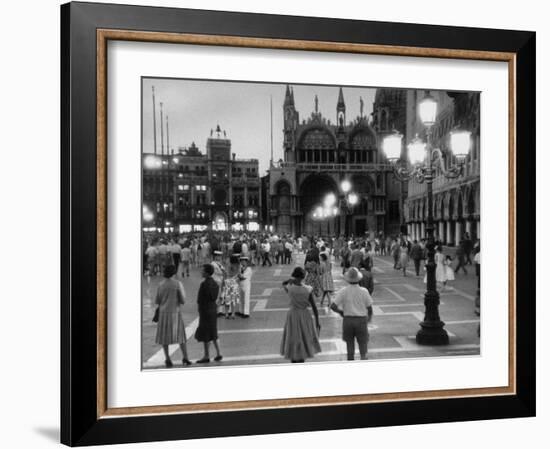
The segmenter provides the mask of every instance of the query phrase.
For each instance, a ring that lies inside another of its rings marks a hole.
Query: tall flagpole
[[[163,115],[163,104],[164,103],[160,102],[160,116],[161,124],[160,122],[161,132],[161,155],[164,155],[164,134]]]
[[[170,152],[169,139],[169,122],[168,115],[166,115],[166,126],[167,144],[167,154],[171,153]]]
[[[154,148],[154,153],[156,156],[157,152],[157,146],[156,125],[156,111],[155,92],[155,88],[156,87],[152,86],[152,91],[153,111],[153,128]]]
[[[270,132],[271,152],[271,156],[270,167],[273,163],[273,119],[272,100],[272,95],[270,95]]]

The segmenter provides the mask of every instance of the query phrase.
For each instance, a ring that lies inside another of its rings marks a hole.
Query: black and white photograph
[[[216,80],[142,77],[142,174],[142,299],[142,370],[262,364],[369,361],[384,359],[480,356],[480,163],[480,92],[463,91]]]

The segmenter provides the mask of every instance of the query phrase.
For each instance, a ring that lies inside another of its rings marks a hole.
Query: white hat
[[[242,261],[243,260],[247,260],[248,262],[249,258],[248,256],[240,256],[240,260]]]
[[[347,270],[345,276],[344,274],[344,279],[349,283],[358,283],[363,277],[363,276],[356,267],[352,267]]]

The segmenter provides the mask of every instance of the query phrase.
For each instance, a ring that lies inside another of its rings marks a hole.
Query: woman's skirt
[[[436,268],[436,281],[442,283],[443,283],[447,281],[447,277],[446,273],[445,266],[438,264]]]
[[[453,268],[450,266],[445,266],[445,270],[446,278],[447,281],[455,280],[455,277]]]
[[[280,354],[287,359],[297,361],[312,357],[317,353],[321,352],[321,349],[316,329],[310,312],[306,309],[290,309],[287,316],[281,343]]]
[[[312,293],[316,297],[320,296],[322,293],[321,283],[320,276],[315,272],[307,272],[306,276],[304,280],[304,284],[312,287],[313,289]]]
[[[195,337],[197,341],[202,342],[207,342],[219,339],[218,338],[217,323],[217,312],[215,307],[213,311],[199,312],[199,324],[197,329],[195,333]]]
[[[321,285],[323,292],[333,292],[334,290],[334,285],[333,278],[331,273],[324,273],[321,277]]]
[[[177,344],[181,344],[186,342],[186,338],[185,327],[182,316],[180,312],[164,312],[160,311],[159,316],[159,320],[157,324],[157,331],[155,341],[158,344],[162,345]]]
[[[228,279],[224,282],[224,286],[222,294],[222,303],[227,306],[234,305],[240,301],[240,288],[237,282],[233,279]]]

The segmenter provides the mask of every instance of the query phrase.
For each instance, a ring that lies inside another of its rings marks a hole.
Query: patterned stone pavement
[[[414,337],[423,318],[423,294],[425,290],[423,275],[415,277],[411,263],[406,277],[399,271],[393,269],[393,264],[389,257],[376,257],[373,270],[375,280],[374,301],[374,316],[370,325],[369,360],[450,356],[474,356],[480,354],[480,340],[477,334],[479,318],[474,311],[474,302],[476,279],[473,267],[468,267],[468,274],[457,274],[455,279],[441,294],[440,314],[450,338],[449,346],[421,346],[416,344]],[[295,264],[302,264],[303,255],[295,255],[295,262],[290,265],[274,265],[270,267],[255,267],[252,280],[251,317],[246,319],[227,320],[221,316],[218,323],[221,350],[224,357],[221,363],[212,362],[207,366],[288,363],[278,353],[289,301],[280,283],[289,276]],[[164,368],[164,357],[161,347],[154,343],[156,325],[151,321],[155,308],[153,300],[160,277],[143,281],[142,318],[142,357],[144,369]],[[341,317],[324,307],[320,309],[321,330],[320,335],[322,352],[308,362],[345,361],[345,344],[341,339]],[[202,344],[194,340],[194,332],[198,323],[196,296],[201,279],[198,268],[194,268],[190,278],[183,278],[187,299],[184,308],[184,318],[187,333],[189,358],[194,361],[202,357]],[[333,273],[336,291],[345,285],[338,263],[333,263]],[[174,368],[180,367],[181,355],[177,345],[172,345]]]

